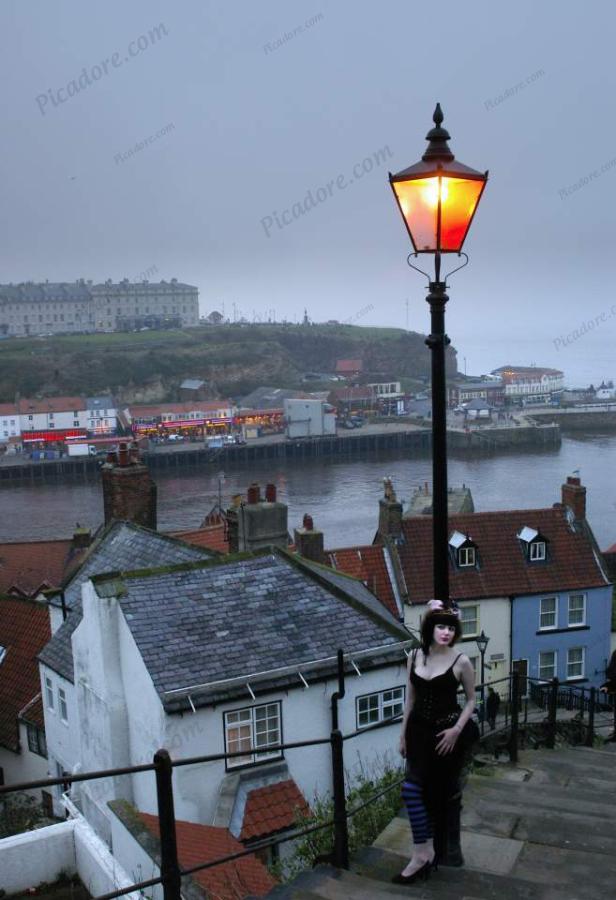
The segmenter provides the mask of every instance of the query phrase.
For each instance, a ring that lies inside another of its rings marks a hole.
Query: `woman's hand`
[[[399,745],[399,752],[402,757],[406,759],[406,741],[404,732],[400,734]]]
[[[461,730],[456,724],[453,728],[446,729],[436,735],[439,740],[436,745],[436,750],[439,755],[445,755],[453,751]]]

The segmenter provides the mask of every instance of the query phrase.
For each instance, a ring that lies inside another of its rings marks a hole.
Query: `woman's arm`
[[[409,657],[407,663],[407,672],[406,695],[401,730],[399,745],[399,751],[402,756],[406,758],[406,731],[408,720],[414,704],[415,698],[415,692],[410,679],[410,673],[416,650]]]

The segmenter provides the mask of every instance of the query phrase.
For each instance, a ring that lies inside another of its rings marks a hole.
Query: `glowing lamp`
[[[394,175],[389,174],[389,180],[414,249],[416,253],[460,253],[487,180],[488,172],[482,173],[456,161],[448,145],[449,133],[442,127],[443,113],[438,103],[433,116],[434,126],[425,137],[430,142],[420,161]]]

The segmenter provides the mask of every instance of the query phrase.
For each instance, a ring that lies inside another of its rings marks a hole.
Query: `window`
[[[27,737],[29,749],[30,751],[46,758],[47,756],[47,751],[45,735],[44,731],[36,726],[27,723]]]
[[[585,624],[585,594],[573,594],[569,596],[568,603],[568,626],[571,627]]]
[[[58,688],[58,702],[59,706],[60,716],[63,722],[68,722],[68,712],[67,707],[66,696],[65,692],[63,688]]]
[[[53,419],[54,418],[54,414],[55,413],[51,412],[49,414],[49,419]]]
[[[359,697],[356,700],[356,714],[357,728],[361,728],[366,726],[385,721],[403,713],[405,694],[405,687],[395,688]]]
[[[79,422],[78,420],[74,420],[73,423],[73,427],[79,428]]]
[[[557,627],[557,600],[554,596],[549,598],[542,598],[540,601],[540,630],[547,629],[553,629]]]
[[[577,648],[569,648],[567,652],[567,679],[582,678],[584,677],[584,647],[579,647]]]
[[[246,751],[244,755],[227,760],[227,768],[247,765],[282,756],[282,750],[268,751],[264,748],[281,743],[281,717],[280,702],[274,703],[227,712],[224,716],[226,752],[231,753]]]
[[[460,608],[461,617],[462,637],[468,637],[477,635],[479,631],[479,607],[475,605]]]
[[[475,565],[475,548],[471,546],[467,546],[465,547],[461,547],[458,551],[458,565],[461,567],[469,567]]]
[[[53,711],[55,708],[54,700],[53,685],[51,679],[47,676],[45,676],[45,684],[46,704],[48,709]]]
[[[550,680],[556,676],[556,651],[546,651],[539,654],[539,679]]]
[[[545,542],[541,541],[535,541],[529,545],[529,561],[538,561],[545,560],[546,556],[546,546]]]

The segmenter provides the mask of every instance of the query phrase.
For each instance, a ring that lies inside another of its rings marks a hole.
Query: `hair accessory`
[[[430,613],[437,613],[455,615],[459,620],[461,616],[460,610],[457,604],[453,601],[450,602],[450,606],[446,607],[442,600],[438,599],[431,599],[427,604]]]

